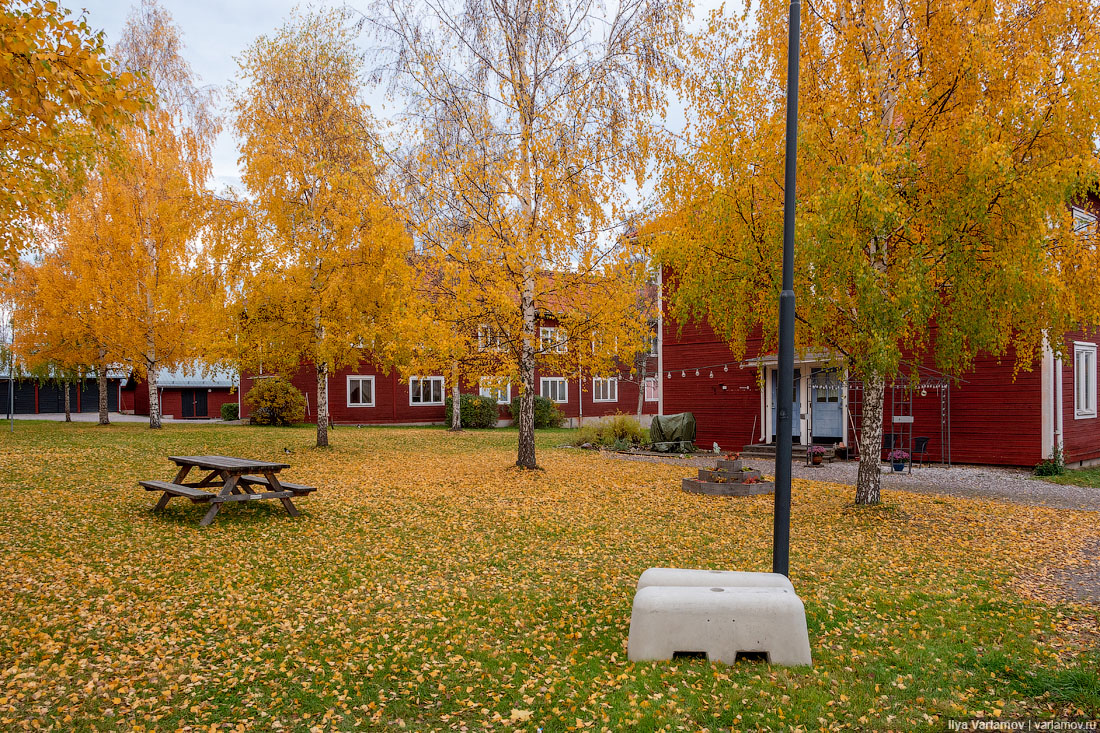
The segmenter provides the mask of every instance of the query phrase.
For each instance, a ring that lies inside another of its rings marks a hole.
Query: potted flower
[[[842,442],[835,445],[834,448],[834,453],[835,457],[844,460],[848,459],[848,449],[845,443]]]
[[[816,445],[812,445],[808,450],[813,465],[821,465],[823,458],[826,453],[826,450],[824,446]]]
[[[910,459],[909,453],[903,450],[898,449],[894,449],[887,455],[892,465],[894,472],[900,472],[904,471],[906,463],[908,463]]]

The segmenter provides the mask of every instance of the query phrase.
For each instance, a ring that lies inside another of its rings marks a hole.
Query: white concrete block
[[[705,653],[709,661],[733,664],[739,653],[764,653],[771,664],[791,666],[812,664],[804,607],[793,590],[773,587],[719,587],[650,586],[640,589],[635,595],[628,642],[628,658],[632,661],[672,660],[676,653]]]
[[[646,587],[655,586],[710,587],[768,587],[783,588],[793,592],[793,586],[787,577],[778,573],[668,568],[648,568],[640,577],[637,586],[638,590]]]

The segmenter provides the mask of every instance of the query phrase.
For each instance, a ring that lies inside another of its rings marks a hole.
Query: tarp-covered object
[[[693,414],[688,412],[664,416],[654,416],[650,428],[650,439],[653,444],[653,450],[663,452],[691,452],[695,450],[694,441],[696,437],[696,421]]]

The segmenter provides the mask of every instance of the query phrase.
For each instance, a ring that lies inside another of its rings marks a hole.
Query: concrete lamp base
[[[634,601],[628,643],[628,658],[632,661],[651,661],[670,660],[679,655],[704,655],[711,661],[733,664],[741,656],[762,657],[771,664],[795,666],[812,664],[804,607],[785,576],[769,573],[751,573],[653,568],[643,573]],[[666,581],[677,585],[656,584]],[[739,585],[722,585],[733,581]]]

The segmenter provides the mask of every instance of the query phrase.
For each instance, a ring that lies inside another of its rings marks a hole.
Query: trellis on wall
[[[886,383],[883,404],[883,454],[894,448],[905,450],[912,457],[917,438],[923,437],[932,438],[927,426],[919,425],[915,405],[916,400],[938,399],[938,451],[941,465],[951,466],[951,428],[950,377],[925,367],[917,366],[918,380],[896,379]],[[858,454],[863,444],[862,421],[864,398],[864,385],[861,379],[849,379],[845,381],[848,414],[846,444]],[[886,436],[893,436],[888,445]],[[909,467],[910,473],[913,465],[911,461]]]

